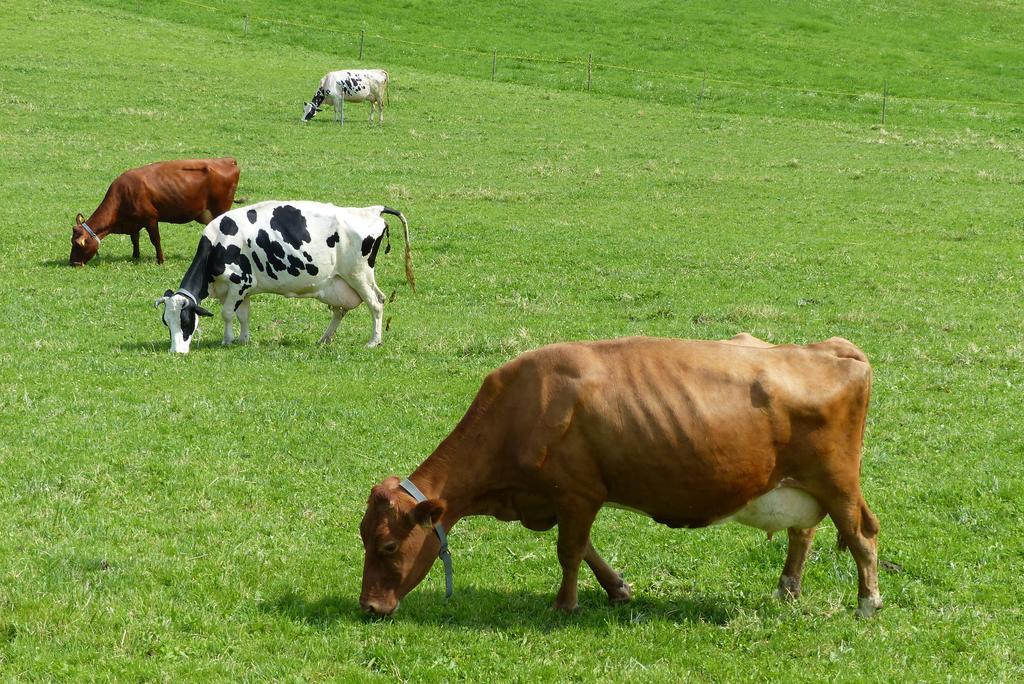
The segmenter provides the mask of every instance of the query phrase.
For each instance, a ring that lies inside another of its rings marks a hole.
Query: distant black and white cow
[[[375,282],[374,268],[382,242],[387,239],[385,253],[390,252],[390,232],[382,214],[395,215],[402,221],[405,245],[405,272],[410,286],[415,291],[408,224],[401,212],[387,207],[343,208],[328,204],[304,201],[288,202],[269,201],[230,210],[210,222],[204,230],[195,255],[176,292],[168,290],[154,305],[164,304],[163,321],[170,331],[171,352],[187,353],[198,326],[197,316],[212,316],[200,303],[210,294],[220,300],[225,326],[223,344],[233,343],[233,319],[237,315],[240,325],[240,342],[248,341],[249,298],[254,294],[274,293],[289,297],[311,297],[329,305],[334,315],[319,343],[329,343],[344,314],[366,301],[372,316],[372,335],[367,346],[374,347],[381,343],[384,295]]]
[[[344,101],[359,102],[369,101],[371,105],[369,120],[372,124],[375,107],[379,113],[378,117],[379,123],[383,124],[383,105],[388,83],[388,73],[383,70],[343,70],[326,73],[310,103],[306,101],[302,121],[309,121],[314,117],[325,100],[333,104],[335,111],[335,118],[344,124]]]

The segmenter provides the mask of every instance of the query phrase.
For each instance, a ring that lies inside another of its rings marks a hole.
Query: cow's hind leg
[[[380,345],[382,340],[382,327],[384,302],[376,295],[379,290],[376,285],[374,276],[372,271],[367,269],[366,271],[359,273],[349,281],[346,281],[366,304],[370,310],[372,318],[372,335],[366,346],[371,348]]]
[[[133,249],[132,258],[135,260],[139,260],[141,257],[140,246],[140,230],[136,230],[130,234]]]
[[[853,556],[858,569],[858,607],[856,611],[857,617],[867,618],[873,616],[882,606],[882,599],[879,592],[877,566],[877,537],[879,530],[878,522],[859,493],[854,496],[841,498],[829,506],[828,512],[839,532],[841,544],[845,544]]]
[[[776,597],[784,600],[798,598],[801,593],[801,586],[804,567],[816,531],[814,527],[805,529],[790,527],[788,531],[788,544],[786,561],[776,591]]]
[[[584,559],[594,574],[600,584],[606,591],[611,604],[627,603],[632,598],[631,587],[622,578],[598,553],[589,539]]]

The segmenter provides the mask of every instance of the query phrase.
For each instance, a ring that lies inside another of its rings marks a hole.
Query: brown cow
[[[164,256],[160,242],[158,222],[181,223],[196,221],[206,224],[232,207],[239,178],[239,168],[234,158],[225,158],[158,162],[124,172],[113,181],[100,205],[86,222],[80,212],[76,217],[71,243],[70,265],[82,266],[98,252],[100,240],[110,233],[129,234],[132,240],[134,260],[140,258],[139,231],[145,228],[156,251],[157,262],[163,264]]]
[[[424,577],[441,550],[441,535],[466,515],[490,515],[502,520],[518,520],[530,530],[546,530],[558,524],[557,552],[563,575],[554,608],[575,611],[579,563],[585,559],[613,604],[630,600],[631,589],[591,546],[589,529],[604,504],[636,510],[670,527],[698,527],[733,520],[772,532],[788,528],[789,547],[776,596],[792,599],[800,594],[803,568],[818,523],[828,513],[859,569],[858,616],[869,617],[882,605],[877,583],[876,538],[880,527],[861,494],[859,481],[862,440],[870,392],[871,368],[864,354],[850,342],[837,337],[818,344],[773,346],[744,334],[725,342],[646,338],[556,344],[523,354],[489,374],[460,423],[403,484],[394,476],[373,487],[360,529],[365,555],[360,605],[366,613],[389,615]]]

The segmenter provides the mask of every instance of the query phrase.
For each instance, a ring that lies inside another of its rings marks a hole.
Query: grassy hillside
[[[986,119],[993,116],[1021,123],[1020,45],[1024,44],[1024,6],[1011,3],[897,1],[883,4],[819,2],[779,3],[667,2],[663,0],[623,3],[588,0],[552,3],[452,3],[418,0],[396,3],[339,3],[328,0],[312,0],[287,8],[271,0],[220,1],[168,0],[138,6],[145,14],[237,36],[247,28],[249,37],[320,51],[326,59],[324,70],[353,62],[359,54],[359,31],[365,32],[363,57],[366,64],[401,65],[477,78],[490,78],[494,50],[498,53],[496,79],[575,91],[586,87],[588,57],[596,63],[591,87],[597,92],[640,100],[692,105],[700,97],[702,108],[737,113],[878,121],[884,83],[889,83],[888,115],[905,124],[951,113]],[[978,110],[952,101],[1018,103]]]
[[[309,1],[286,13],[271,3],[210,4],[218,13],[179,3],[33,3],[10,0],[0,30],[0,245],[0,653],[4,678],[542,680],[819,679],[861,680],[1020,679],[1024,518],[1021,456],[1024,139],[1019,108],[905,102],[886,127],[876,125],[876,101],[716,86],[698,112],[689,91],[615,89],[599,78],[591,96],[580,93],[580,76],[531,65],[491,83],[488,60],[368,40],[366,64],[387,66],[397,85],[383,128],[365,124],[366,106],[352,106],[343,131],[323,116],[305,126],[297,120],[321,73],[349,63],[353,44],[283,25],[223,23],[246,12],[432,43],[570,58],[592,50],[598,60],[683,73],[703,69],[728,79],[876,91],[881,71],[914,97],[1016,99],[1022,53],[1019,8],[994,3],[893,5],[871,10],[822,3],[797,9],[664,3],[625,12],[597,3],[544,3],[511,11],[428,3],[359,8]],[[390,474],[407,475],[457,422],[486,372],[522,351],[553,341],[641,334],[721,339],[742,330],[781,343],[847,336],[870,355],[876,375],[863,472],[865,495],[882,522],[881,556],[899,568],[880,577],[887,607],[875,622],[855,622],[856,569],[826,521],[817,539],[800,601],[784,606],[771,599],[786,543],[739,526],[676,532],[624,511],[604,511],[594,529],[595,544],[635,587],[633,604],[609,609],[595,580],[583,572],[580,615],[559,616],[548,609],[559,579],[553,536],[482,518],[464,520],[451,532],[457,594],[446,606],[438,567],[388,622],[365,622],[356,608],[363,557],[357,528],[370,486]],[[177,284],[195,250],[198,226],[163,226],[166,263],[158,267],[144,237],[142,262],[132,263],[128,238],[111,236],[87,268],[66,267],[73,214],[93,210],[112,178],[127,168],[160,159],[226,154],[239,158],[242,196],[396,206],[411,218],[419,292],[407,292],[396,252],[381,260],[377,280],[395,299],[382,349],[365,350],[370,316],[362,308],[347,316],[330,348],[314,346],[330,317],[319,303],[266,297],[253,301],[251,345],[224,349],[216,317],[187,357],[172,357],[153,299]]]

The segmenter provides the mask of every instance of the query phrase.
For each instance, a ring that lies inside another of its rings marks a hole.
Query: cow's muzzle
[[[368,599],[364,600],[360,599],[360,607],[364,614],[370,617],[384,618],[392,615],[397,611],[399,604],[397,600],[392,603],[378,599]]]

